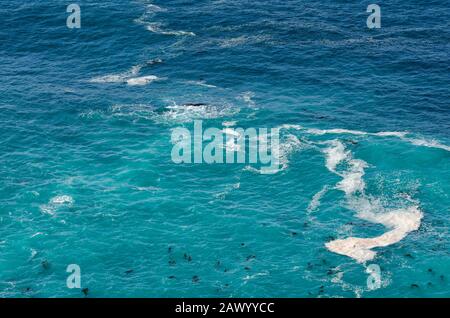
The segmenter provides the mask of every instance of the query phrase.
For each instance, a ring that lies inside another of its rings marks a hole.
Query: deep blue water
[[[66,288],[68,264],[80,265],[82,288],[89,288],[89,297],[239,297],[450,297],[450,262],[449,233],[450,191],[450,1],[381,1],[381,29],[366,28],[368,1],[234,0],[204,1],[77,1],[81,8],[81,29],[66,28],[66,1],[3,1],[0,6],[0,295],[4,297],[83,297],[81,290]],[[237,127],[281,128],[281,167],[276,174],[264,174],[245,164],[175,164],[171,159],[171,130],[181,126],[191,129],[195,119],[202,119],[205,126],[222,128],[224,122],[234,122]],[[372,238],[412,223],[399,241],[372,249],[377,255],[366,263],[328,250],[325,243],[350,237]],[[381,270],[381,286],[373,290],[367,286],[369,264],[377,264]],[[385,214],[390,218],[385,223],[372,220]],[[206,104],[190,108],[187,103]]]

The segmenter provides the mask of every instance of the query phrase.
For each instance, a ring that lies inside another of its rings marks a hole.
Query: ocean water
[[[85,297],[81,289],[66,286],[68,264],[78,264],[81,270],[81,288],[89,288],[88,297],[450,297],[450,265],[449,230],[450,196],[450,1],[381,2],[381,29],[366,28],[368,1],[237,0],[109,1],[77,1],[81,8],[81,29],[69,29],[66,25],[68,1],[6,0],[0,6],[0,297]],[[175,164],[171,158],[171,130],[177,127],[192,128],[194,120],[203,120],[204,127],[223,127],[227,121],[238,127],[280,128],[280,169],[269,175],[248,164]],[[378,267],[378,280],[369,272]]]

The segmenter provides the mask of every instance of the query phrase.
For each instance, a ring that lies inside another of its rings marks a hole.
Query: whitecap
[[[377,136],[388,137],[396,137],[401,138],[405,137],[408,133],[409,132],[399,132],[391,131],[388,131],[384,132],[372,133],[371,135]]]
[[[185,82],[189,84],[201,86],[209,88],[217,88],[217,86],[215,85],[209,84],[204,81],[187,81]]]
[[[151,186],[147,186],[149,187],[135,187],[133,188],[139,191],[154,192],[159,191],[162,189],[157,187]]]
[[[225,145],[224,147],[225,151],[230,152],[237,152],[241,150],[241,146],[239,143],[239,141],[242,137],[241,133],[238,131],[234,129],[229,127],[224,127],[221,131],[224,135]]]
[[[159,6],[153,4],[149,4],[145,7],[147,8],[147,13],[158,12],[165,12],[168,10],[165,8],[163,8]]]
[[[52,215],[56,214],[55,213],[55,211],[54,207],[53,207],[49,205],[40,205],[40,207],[39,207],[41,212],[45,214]]]
[[[253,275],[247,275],[244,277],[243,278],[244,281],[247,281],[261,276],[265,276],[269,275],[269,272],[267,271],[263,271],[265,272],[260,272]]]
[[[166,107],[164,111],[160,113],[155,113],[154,118],[156,121],[174,123],[182,123],[191,122],[198,119],[214,119],[218,118],[231,116],[239,112],[241,110],[238,108],[232,107],[228,105],[217,106],[215,105],[201,105],[197,106],[189,105],[180,105],[174,104]]]
[[[321,129],[311,128],[306,130],[309,133],[314,135],[337,134],[348,134],[364,136],[394,137],[400,138],[402,140],[410,143],[417,146],[423,146],[425,147],[441,149],[446,151],[450,151],[450,146],[443,144],[436,140],[430,140],[422,138],[407,137],[412,134],[408,132],[389,131],[385,131],[373,133],[366,132],[357,130],[341,129]]]
[[[226,196],[232,192],[232,191],[240,189],[240,182],[238,182],[233,184],[227,185],[224,191],[217,193],[213,195],[214,198],[222,200],[226,198]],[[211,202],[212,204],[212,201]]]
[[[336,188],[342,191],[347,195],[351,195],[357,192],[363,192],[365,188],[365,183],[363,177],[365,173],[365,168],[369,165],[365,161],[357,159],[350,159],[348,165],[349,163],[350,168],[342,174],[343,179],[337,184]]]
[[[253,107],[256,105],[253,99],[255,97],[255,93],[251,92],[252,91],[247,91],[238,96],[238,98],[242,100],[250,106]]]
[[[145,12],[138,18],[133,21],[136,23],[145,25],[149,23],[147,22],[145,21],[152,18],[156,15],[156,14],[161,12],[165,12],[168,10],[167,9],[154,4],[146,4]]]
[[[126,81],[128,85],[133,86],[142,86],[151,83],[151,82],[161,80],[161,79],[156,76],[152,75],[147,75],[149,76],[136,77],[127,79]]]
[[[361,135],[366,136],[364,135],[380,136],[385,137],[392,136],[401,138],[406,136],[409,133],[407,132],[389,131],[385,131],[373,133],[363,131],[346,129],[334,128],[336,129],[325,129],[309,128],[311,129],[307,129],[307,132],[311,134],[317,135],[334,134],[342,134]]]
[[[429,140],[417,138],[406,138],[406,137],[402,139],[406,141],[407,141],[414,145],[418,146],[422,146],[426,147],[433,148],[441,149],[446,151],[450,151],[450,147],[435,140]]]
[[[51,199],[50,202],[52,204],[72,204],[74,201],[72,197],[67,195],[60,195],[62,196],[57,196]]]
[[[336,173],[336,168],[338,164],[339,164],[347,158],[349,154],[349,152],[345,150],[345,146],[338,140],[333,140],[329,142],[327,142],[331,145],[323,151],[325,153],[326,157],[326,166],[329,171]]]
[[[89,82],[94,83],[122,83],[126,81],[126,79],[137,75],[140,71],[142,67],[142,65],[137,65],[133,66],[128,70],[124,72],[116,74],[112,74],[103,76],[95,77],[89,80]]]
[[[36,250],[32,248],[30,250],[30,258],[29,256],[28,261],[30,261],[34,259],[38,253],[37,250]]]
[[[111,106],[110,111],[112,116],[117,117],[129,117],[133,119],[144,119],[149,120],[153,119],[154,115],[154,108],[152,105],[144,104],[118,104]]]
[[[328,190],[329,187],[326,185],[322,187],[322,189],[313,196],[307,208],[308,213],[309,212],[312,212],[316,210],[320,207],[321,203],[321,200],[324,195]]]
[[[281,137],[279,142],[279,146],[271,149],[272,162],[270,167],[265,167],[258,169],[249,165],[244,168],[245,171],[249,171],[254,173],[263,174],[275,174],[281,171],[286,170],[289,166],[289,159],[292,154],[297,151],[298,151],[306,146],[297,136],[290,134]],[[271,145],[266,141],[269,139],[268,135],[258,135],[258,143],[264,142],[270,149]],[[273,166],[273,161],[278,162],[279,165]]]
[[[368,135],[368,133],[363,131],[352,130],[344,129],[322,129],[310,128],[312,129],[307,129],[307,132],[311,134],[317,135],[332,134],[344,134],[363,135]]]
[[[156,59],[148,60],[150,61],[146,62],[146,65],[152,65],[156,64],[163,63],[163,60],[159,58],[154,58]]]
[[[72,197],[68,195],[59,195],[61,196],[56,196],[50,199],[48,204],[44,204],[40,206],[40,211],[45,214],[52,215],[54,215],[56,211],[60,206],[67,205],[71,206],[74,202],[74,201]]]
[[[284,129],[288,130],[291,129],[300,130],[305,129],[301,126],[296,124],[284,124],[279,127],[280,129]]]
[[[287,134],[280,143],[280,148],[278,156],[278,160],[279,160],[281,166],[281,170],[284,170],[288,168],[289,162],[289,156],[296,151],[300,150],[304,145],[297,136],[291,134]]]
[[[347,151],[343,143],[338,140],[333,140],[325,143],[327,143],[331,145],[323,151],[326,156],[326,166],[328,170],[342,177],[342,179],[336,186],[336,188],[346,193],[346,195],[350,195],[356,192],[363,192],[365,185],[363,178],[365,173],[364,169],[369,165],[365,161],[357,159],[353,159],[350,151]],[[337,171],[337,166],[345,162],[347,163],[347,169],[340,172]]]
[[[96,77],[89,80],[89,82],[94,83],[120,83],[125,81],[126,76],[125,76],[121,74],[116,74],[118,75],[108,75]]]
[[[162,24],[160,23],[144,23],[146,24],[146,28],[147,30],[157,34],[166,35],[185,36],[193,36],[197,35],[193,32],[180,30],[166,30],[162,29]]]
[[[226,135],[228,135],[236,138],[239,139],[241,138],[241,135],[237,130],[230,128],[227,127],[227,128],[222,129],[222,132]]]

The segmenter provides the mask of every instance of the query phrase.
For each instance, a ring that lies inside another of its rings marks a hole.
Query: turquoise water
[[[88,288],[91,297],[449,297],[450,118],[449,33],[449,1],[415,1],[400,4],[391,0],[382,2],[382,28],[367,29],[367,1],[180,1],[81,1],[81,29],[66,28],[66,1],[8,1],[1,3],[0,14],[0,295],[4,297],[84,297],[80,289],[66,288],[66,266],[77,263],[81,269],[81,288]],[[179,126],[191,129],[197,118],[207,127],[222,127],[228,121],[239,127],[280,128],[280,170],[273,174],[261,174],[257,167],[246,164],[174,164],[171,158],[171,130]],[[377,254],[365,261],[334,252],[324,245],[337,239],[378,237],[393,229],[396,242],[369,249]],[[378,288],[369,288],[367,268],[374,263],[382,271]],[[205,104],[194,108],[187,103]]]

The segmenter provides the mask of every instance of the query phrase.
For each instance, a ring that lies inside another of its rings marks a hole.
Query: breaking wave
[[[157,58],[138,65],[133,66],[128,70],[124,72],[116,74],[111,74],[103,76],[95,77],[89,80],[90,83],[125,83],[131,86],[140,85],[145,85],[154,81],[160,80],[164,79],[153,75],[142,76],[138,76],[140,73],[142,68],[146,66],[151,65],[158,63],[162,63],[161,59]]]
[[[48,203],[49,204],[44,204],[39,207],[41,212],[45,214],[54,215],[59,207],[64,206],[64,205],[71,206],[74,202],[73,198],[71,196],[67,195],[59,195],[61,196],[56,196],[50,199]]]

